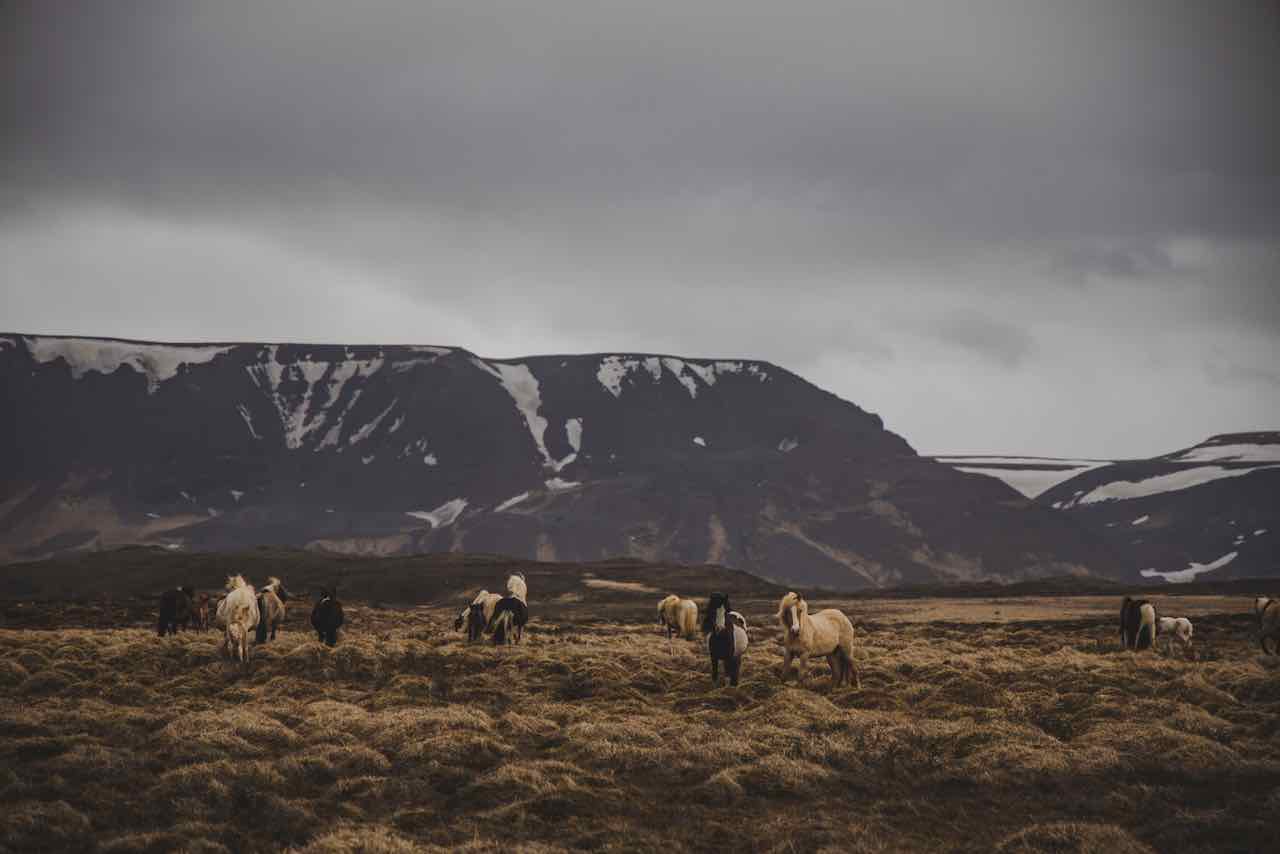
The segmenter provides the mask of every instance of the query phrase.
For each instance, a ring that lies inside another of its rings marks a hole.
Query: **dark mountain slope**
[[[848,588],[941,580],[1015,579],[1084,572],[1111,573],[1120,565],[1112,548],[1074,521],[995,482],[921,458],[875,416],[768,362],[615,354],[486,360],[459,348],[253,344],[185,345],[9,335],[0,337],[0,377],[8,412],[0,422],[0,559],[25,559],[136,542],[189,550],[237,549],[264,543],[370,555],[462,550],[566,561],[596,560],[621,555],[666,562],[717,563],[796,583]]]

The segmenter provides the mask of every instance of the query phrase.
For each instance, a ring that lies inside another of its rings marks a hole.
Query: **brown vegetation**
[[[781,685],[776,599],[734,599],[753,627],[740,688],[714,690],[701,646],[681,640],[673,658],[654,620],[652,595],[614,600],[603,619],[586,589],[581,604],[540,607],[532,578],[533,620],[520,647],[469,646],[451,628],[458,606],[388,609],[348,602],[345,634],[333,650],[320,645],[306,625],[307,607],[292,608],[278,640],[257,649],[248,669],[220,658],[216,631],[158,639],[141,611],[128,627],[98,628],[105,616],[54,629],[10,628],[0,631],[0,850],[381,851],[595,850],[1130,851],[1275,850],[1280,787],[1280,659],[1258,656],[1247,607],[1230,599],[1196,620],[1198,661],[1120,651],[1111,599],[1085,604],[1012,602],[1022,620],[966,622],[964,603],[923,600],[916,603],[950,619],[926,624],[897,618],[906,603],[813,599],[843,609],[857,624],[856,656],[864,687],[829,692],[824,662],[812,662],[811,690]],[[40,625],[53,606],[9,603],[7,625]]]

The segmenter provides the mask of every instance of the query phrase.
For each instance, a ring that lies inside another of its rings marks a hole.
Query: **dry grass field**
[[[1247,602],[1237,598],[1172,599],[1165,610],[1197,616],[1198,660],[1122,652],[1116,642],[1114,598],[836,600],[858,625],[862,688],[829,693],[825,662],[813,662],[808,686],[782,685],[774,602],[762,597],[735,602],[752,624],[742,686],[712,688],[706,657],[694,642],[677,642],[674,657],[651,620],[657,596],[599,583],[541,604],[531,583],[534,619],[522,647],[469,646],[452,630],[453,606],[382,608],[350,601],[347,630],[336,649],[324,648],[307,629],[308,602],[295,603],[281,639],[260,648],[243,671],[219,657],[216,631],[157,639],[146,606],[5,604],[0,646],[0,849],[11,851],[552,851],[578,849],[630,851],[1280,851],[1280,658],[1261,658],[1252,639]],[[593,607],[592,595],[611,595],[608,607]]]

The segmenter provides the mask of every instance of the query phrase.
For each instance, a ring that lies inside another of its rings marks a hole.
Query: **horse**
[[[781,675],[783,683],[787,680],[793,658],[800,659],[798,680],[803,683],[807,676],[809,656],[821,655],[826,657],[831,670],[833,690],[841,684],[848,684],[851,676],[856,687],[860,690],[860,678],[853,660],[854,627],[849,618],[837,609],[826,609],[810,615],[806,599],[794,592],[788,592],[781,600],[777,617],[783,628],[784,658]]]
[[[196,601],[194,622],[197,627],[203,630],[207,630],[210,625],[210,595],[206,592],[201,592],[198,596]]]
[[[698,608],[696,602],[673,595],[669,595],[658,604],[658,624],[664,628],[669,644],[669,653],[674,654],[672,639],[674,635],[690,638],[695,636],[698,626]]]
[[[1264,654],[1273,654],[1280,655],[1280,600],[1268,597],[1258,597],[1255,601],[1255,612],[1258,618],[1259,643]],[[1267,639],[1273,640],[1274,649],[1269,651],[1266,644]]]
[[[718,665],[724,660],[731,687],[739,684],[742,657],[750,643],[745,626],[745,618],[732,609],[727,594],[714,591],[710,596],[701,626],[706,639],[711,662],[711,676],[716,688],[722,686]]]
[[[338,630],[344,623],[344,614],[342,606],[330,591],[321,588],[319,599],[313,609],[311,616],[311,623],[320,641],[331,647],[336,645]]]
[[[514,596],[501,597],[497,604],[485,630],[493,635],[495,645],[519,643],[522,638],[523,630],[528,620],[528,606],[523,600]]]
[[[1172,654],[1175,639],[1189,656],[1192,649],[1193,624],[1186,618],[1179,618],[1159,617],[1157,621],[1158,633],[1168,637],[1168,652]]]
[[[250,651],[248,640],[249,633],[257,627],[261,618],[256,595],[253,587],[249,585],[241,575],[229,576],[226,583],[227,595],[218,606],[217,615],[218,622],[226,627],[223,648],[230,652],[231,657],[243,663],[248,663]]]
[[[158,635],[163,638],[167,634],[177,634],[179,624],[189,625],[192,617],[193,605],[193,590],[186,585],[175,589],[167,590],[161,595],[157,628]]]
[[[500,599],[487,622],[485,631],[493,635],[495,644],[519,643],[523,636],[523,631],[528,619],[527,592],[527,583],[523,573],[514,573],[507,578],[506,585],[508,595]]]
[[[499,594],[491,593],[482,589],[470,603],[462,609],[454,623],[454,630],[465,631],[468,637],[468,642],[478,640],[487,627],[498,604],[504,598]]]
[[[506,585],[508,595],[518,599],[527,604],[527,583],[523,573],[514,573],[507,578]]]
[[[256,643],[262,644],[268,641],[268,629],[270,640],[275,640],[278,628],[286,616],[285,602],[289,599],[289,593],[278,577],[269,577],[268,584],[261,587],[257,598],[261,617],[257,627]]]
[[[1122,602],[1120,622],[1120,633],[1123,645],[1126,649],[1139,650],[1154,647],[1158,628],[1155,608],[1146,600],[1140,600],[1125,596]]]

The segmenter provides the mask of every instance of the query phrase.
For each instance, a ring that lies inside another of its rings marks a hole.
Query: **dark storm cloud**
[[[1011,451],[1032,437],[1066,453],[1141,453],[1111,426],[1089,429],[1073,421],[1121,421],[1149,443],[1180,444],[1208,429],[1280,426],[1280,407],[1215,397],[1215,415],[1169,419],[1186,397],[1217,390],[1203,348],[1223,347],[1248,376],[1280,357],[1278,61],[1280,17],[1274,4],[1128,3],[403,3],[42,3],[8,4],[0,44],[6,114],[19,120],[0,136],[0,308],[11,324],[78,332],[204,337],[446,341],[501,356],[548,350],[642,349],[774,359],[875,410],[921,448]],[[1036,394],[1022,383],[1062,386],[1034,426],[1006,414]],[[955,372],[950,383],[923,393],[921,384]],[[1148,399],[1134,400],[1125,382],[1146,386]],[[197,324],[182,306],[203,305]]]

